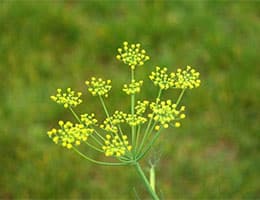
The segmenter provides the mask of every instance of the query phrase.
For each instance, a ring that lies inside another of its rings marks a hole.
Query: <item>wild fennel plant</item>
[[[172,128],[177,128],[181,126],[180,121],[186,117],[184,113],[185,107],[180,105],[181,100],[186,90],[195,88],[200,86],[199,73],[189,66],[184,69],[177,69],[177,71],[169,73],[167,68],[156,67],[149,77],[153,84],[157,87],[158,93],[155,99],[151,101],[145,100],[137,100],[137,95],[141,90],[143,80],[138,80],[135,71],[136,67],[144,65],[150,58],[146,55],[146,51],[142,49],[140,44],[128,44],[128,42],[124,42],[122,47],[118,49],[118,54],[116,58],[128,66],[130,70],[130,82],[123,85],[122,91],[128,95],[131,103],[130,109],[129,113],[117,110],[111,113],[107,106],[105,101],[111,88],[112,81],[99,78],[92,77],[91,80],[85,82],[91,95],[95,96],[99,101],[104,110],[106,117],[103,122],[99,123],[94,114],[85,113],[81,114],[77,114],[73,109],[78,105],[82,103],[81,96],[82,92],[76,92],[69,88],[64,91],[57,89],[57,94],[51,97],[52,100],[70,110],[76,119],[76,123],[68,121],[58,121],[59,128],[51,130],[47,132],[48,136],[57,144],[74,151],[87,160],[96,164],[111,166],[118,166],[127,165],[135,167],[143,181],[148,191],[153,199],[159,199],[155,189],[155,181],[154,166],[151,164],[150,175],[150,180],[148,180],[140,165],[140,160],[146,155],[160,135],[163,129]],[[102,154],[105,156],[114,158],[114,162],[100,161],[91,158],[80,150],[79,146],[83,144]],[[169,99],[163,99],[162,94],[172,88],[180,90],[180,94],[176,101]],[[128,130],[124,130],[122,124],[127,124]]]

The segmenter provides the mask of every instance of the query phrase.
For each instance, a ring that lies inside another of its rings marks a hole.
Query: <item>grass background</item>
[[[158,185],[165,199],[260,199],[259,121],[260,79],[259,57],[260,47],[260,3],[255,1],[105,1],[63,1],[1,0],[0,5],[0,121],[0,199],[77,199],[134,199],[134,187],[141,198],[148,198],[147,193],[134,170],[129,168],[94,166],[73,153],[53,144],[46,135],[46,131],[55,126],[59,119],[73,119],[66,110],[50,101],[49,96],[55,93],[57,87],[71,87],[76,90],[85,90],[84,81],[93,75],[113,79],[113,90],[108,101],[112,109],[128,107],[128,99],[120,92],[121,86],[128,78],[128,68],[115,60],[116,50],[123,41],[140,42],[152,58],[144,67],[138,70],[139,78],[145,78],[155,65],[166,66],[171,70],[188,65],[195,67],[201,74],[202,84],[200,88],[187,93],[183,102],[187,107],[187,118],[180,129],[166,130],[157,146],[162,153],[160,165],[157,167]],[[94,111],[99,115],[98,105],[95,99],[86,94],[84,103],[78,109],[89,112]],[[154,98],[155,94],[154,89],[150,87],[147,80],[141,97]],[[92,153],[95,158],[100,157]]]

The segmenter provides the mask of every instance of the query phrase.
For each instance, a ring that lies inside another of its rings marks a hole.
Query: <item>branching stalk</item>
[[[135,164],[136,169],[138,173],[145,185],[147,190],[150,194],[154,200],[159,200],[159,198],[156,193],[155,191],[150,184],[142,169],[139,163],[137,161]]]
[[[87,160],[93,163],[101,165],[110,166],[121,166],[128,165],[133,163],[133,161],[126,162],[122,163],[117,163],[107,162],[97,161],[89,157],[82,153],[77,149],[74,147],[73,146],[73,150],[82,157]]]

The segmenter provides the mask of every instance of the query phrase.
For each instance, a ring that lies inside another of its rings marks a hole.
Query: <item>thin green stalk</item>
[[[148,140],[148,139],[151,135],[151,134],[155,127],[158,123],[157,123],[155,120],[153,124],[150,129],[149,131],[148,129],[148,132],[146,140]],[[139,150],[139,155],[141,153],[145,146],[144,144],[141,149],[140,147]]]
[[[102,96],[99,95],[99,98],[103,108],[106,114],[107,118],[111,118],[110,117],[108,110],[102,97]],[[109,121],[112,128],[113,125],[111,121],[111,119],[109,119]],[[111,134],[115,135],[119,135],[116,133],[111,132]],[[119,136],[120,140],[121,142],[121,139]]]
[[[98,148],[86,141],[84,141],[84,143],[95,150],[100,152],[104,152],[104,151]]]
[[[159,130],[159,131],[154,134],[154,136],[151,141],[147,146],[145,150],[143,151],[145,152],[140,153],[140,154],[137,159],[138,160],[139,160],[145,156],[145,155],[151,148],[159,136],[162,129]]]
[[[69,107],[69,108],[73,115],[77,120],[79,123],[82,123],[80,119],[77,114],[76,114],[72,108],[73,107]]]
[[[135,149],[135,138],[136,140],[135,131],[135,126],[132,126],[131,129],[132,137],[132,141],[133,149]],[[134,110],[135,100],[135,96],[133,93],[131,96],[131,114],[134,115]]]
[[[95,142],[99,144],[101,147],[102,145],[102,144],[95,136],[91,134],[90,137],[94,138],[92,139],[96,141]]]
[[[144,183],[146,187],[146,188],[154,200],[159,200],[159,198],[156,193],[151,186],[141,167],[139,163],[137,162],[136,161],[135,166],[137,171]]]
[[[133,151],[135,155],[135,151],[136,143],[135,145],[136,141],[135,143],[136,137],[136,133],[135,126],[132,126],[131,129],[132,141]],[[134,112],[135,104],[135,94],[132,94],[131,97],[131,114],[134,115],[135,111]],[[131,82],[135,80],[134,71],[134,69],[131,69]]]
[[[177,108],[184,94],[186,89],[182,89],[182,90],[176,102],[176,103]]]
[[[154,121],[153,125],[152,125],[150,130],[148,131],[149,135],[148,133],[149,137],[154,129],[155,131],[155,126],[159,123],[155,121]]]
[[[151,187],[153,190],[154,192],[155,190],[155,182],[156,181],[155,177],[156,179],[155,174],[155,169],[154,165],[151,165],[150,170],[150,183]]]
[[[74,147],[73,146],[73,150],[81,156],[87,160],[96,164],[108,166],[121,166],[128,165],[132,163],[133,163],[133,161],[121,163],[111,163],[107,162],[97,161],[91,158],[90,158],[82,153]]]
[[[149,134],[149,130],[153,119],[153,114],[155,113],[152,113],[152,115],[149,121],[147,126],[143,137],[142,140],[141,144],[139,145],[138,154],[142,149],[144,144]],[[162,89],[159,89],[159,90],[156,100],[160,98],[162,93]]]
[[[141,125],[138,125],[136,139],[136,146],[140,146],[138,145],[140,136],[141,129]]]
[[[109,114],[103,99],[102,96],[99,95],[99,98],[103,108],[106,114],[106,115],[108,119],[110,115]]]
[[[94,131],[97,135],[98,137],[104,141],[105,141],[104,137],[102,137],[94,128]],[[99,144],[101,144],[100,141]]]
[[[127,157],[124,155],[125,156],[117,157],[119,161],[120,160],[122,162],[129,162],[131,160],[132,162],[132,158]]]

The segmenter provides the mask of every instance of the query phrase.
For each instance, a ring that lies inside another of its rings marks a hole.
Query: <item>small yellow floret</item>
[[[61,120],[57,123],[61,126],[65,125],[63,124],[65,123]]]
[[[168,124],[164,124],[163,126],[164,128],[168,128],[170,126]]]
[[[182,119],[183,119],[187,116],[185,114],[181,114],[180,117]]]
[[[160,128],[160,126],[158,124],[156,127],[155,125],[155,130],[159,130]]]
[[[180,122],[175,122],[175,127],[177,128],[181,126]]]

